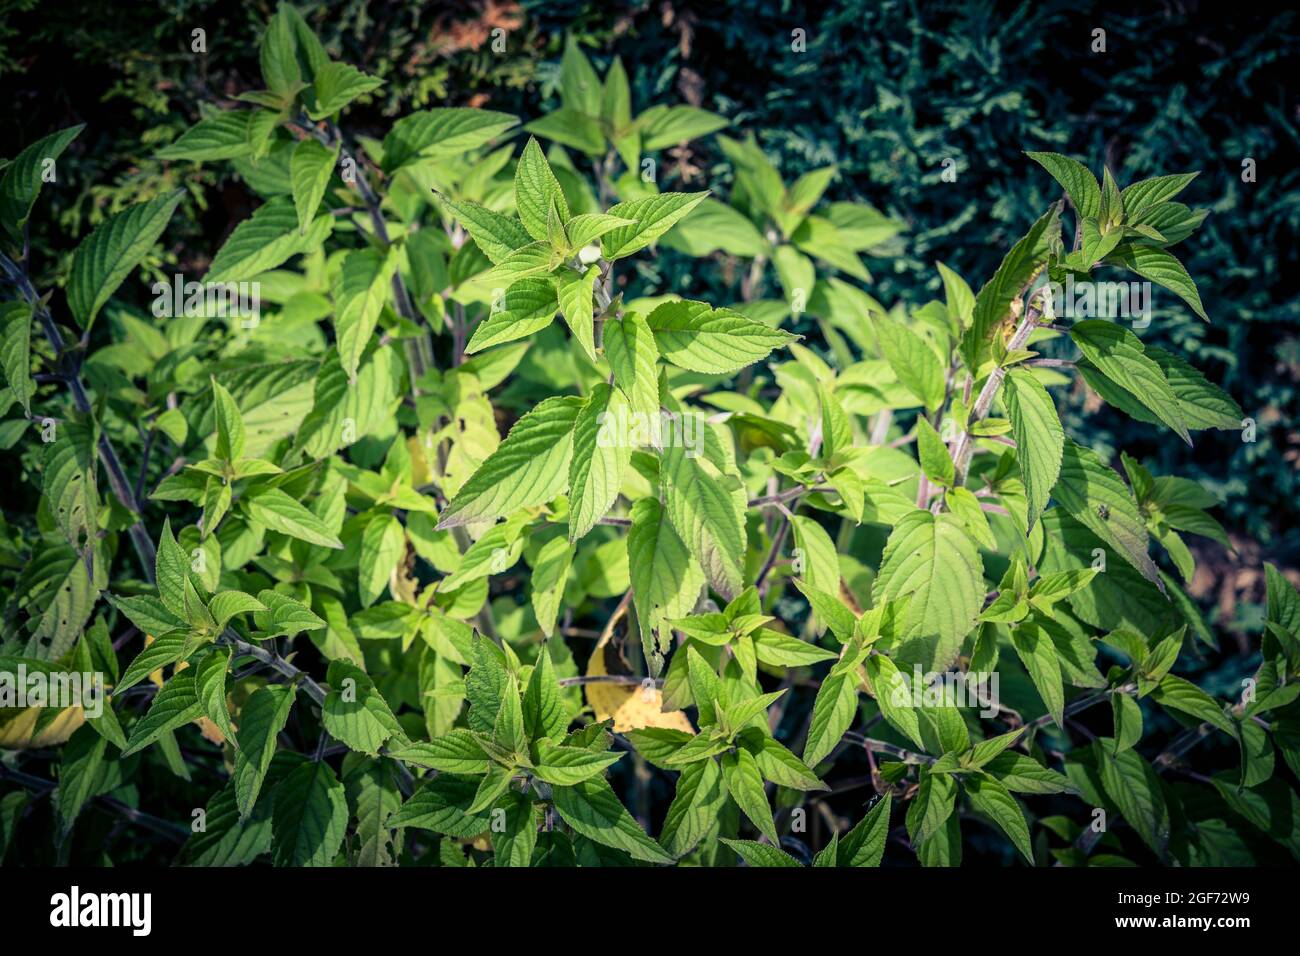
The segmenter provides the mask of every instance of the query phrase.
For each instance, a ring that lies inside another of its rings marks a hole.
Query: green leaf
[[[1225,714],[1222,706],[1203,690],[1185,679],[1166,673],[1160,680],[1159,686],[1151,692],[1151,699],[1163,707],[1186,713],[1202,721],[1207,721],[1230,735],[1236,735],[1236,724]]]
[[[839,841],[836,865],[843,867],[877,867],[881,864],[888,836],[893,796],[887,791],[872,807],[859,823]]]
[[[1067,439],[1064,446],[1060,476],[1054,491],[1055,497],[1063,509],[1121,555],[1150,581],[1160,586],[1158,571],[1147,552],[1148,533],[1131,492],[1117,473],[1103,463],[1096,453]]]
[[[362,535],[359,575],[359,591],[362,607],[368,607],[387,590],[393,571],[406,552],[406,537],[400,521],[392,514],[377,514],[366,525]]]
[[[292,636],[305,631],[317,630],[326,626],[326,622],[319,617],[301,602],[282,593],[266,589],[258,594],[258,600],[266,606],[267,611],[254,611],[254,620],[262,638],[285,635]]]
[[[95,436],[91,425],[68,421],[57,428],[57,439],[46,447],[42,483],[42,495],[68,543],[80,550],[91,546],[97,529],[100,504],[95,477],[96,459]]]
[[[1076,323],[1070,330],[1071,338],[1093,365],[1109,378],[1136,398],[1190,445],[1191,441],[1182,417],[1178,400],[1159,365],[1147,357],[1140,339],[1130,331],[1108,320],[1086,320]]]
[[[1136,700],[1128,694],[1118,692],[1111,695],[1114,730],[1114,754],[1131,748],[1140,741],[1143,730],[1143,720],[1140,707]]]
[[[377,757],[380,748],[392,737],[404,739],[405,735],[384,698],[375,686],[373,680],[360,668],[343,659],[337,659],[330,662],[328,677],[330,688],[322,708],[322,722],[326,731],[353,750]]]
[[[750,219],[729,205],[710,198],[699,204],[671,230],[662,237],[661,244],[695,257],[704,257],[715,251],[721,251],[734,256],[752,259],[767,252],[769,248],[768,242]]]
[[[921,772],[919,790],[907,812],[906,823],[908,832],[913,844],[926,842],[942,829],[953,814],[958,784],[953,776],[945,773],[932,773],[927,770]]]
[[[682,446],[674,445],[665,449],[660,463],[660,493],[664,503],[664,511],[676,531],[704,572],[711,586],[726,600],[731,601],[743,588],[743,564],[746,538],[744,524],[744,493],[733,476],[716,477],[707,471],[701,460],[693,457]]]
[[[1190,173],[1159,176],[1131,184],[1122,191],[1121,197],[1127,222],[1135,222],[1158,206],[1170,200],[1184,189],[1199,173]]]
[[[902,384],[930,411],[938,409],[943,402],[945,388],[943,368],[937,355],[918,335],[903,325],[888,318],[871,316],[871,325],[884,357]]]
[[[273,831],[273,861],[275,866],[330,866],[340,848],[347,829],[348,813],[345,791],[331,767],[323,761],[312,761],[300,765],[281,781],[274,792]]]
[[[1126,820],[1158,857],[1164,858],[1170,827],[1169,815],[1159,780],[1150,764],[1134,749],[1125,750],[1112,757],[1113,743],[1105,738],[1099,738],[1093,749],[1105,794],[1112,800]]]
[[[462,839],[472,838],[489,830],[490,816],[487,810],[471,813],[468,809],[473,802],[478,784],[476,780],[444,773],[428,781],[415,792],[389,820],[391,826],[424,829]]]
[[[539,626],[548,638],[553,634],[558,613],[568,579],[575,548],[565,535],[548,541],[542,548],[533,563],[533,574],[531,580],[531,602]]]
[[[615,384],[626,396],[632,413],[649,418],[657,415],[660,409],[657,366],[658,350],[653,334],[645,320],[638,313],[628,313],[621,319],[610,319],[605,322],[603,343],[605,355],[609,362]]]
[[[518,119],[511,115],[493,111],[465,108],[437,108],[410,114],[394,123],[384,140],[382,151],[384,172],[391,174],[401,167],[418,159],[445,159],[460,156],[489,142],[518,123]]]
[[[954,482],[954,462],[945,444],[929,421],[922,416],[917,418],[916,431],[918,442],[918,455],[921,468],[930,481],[946,488],[951,488]]]
[[[837,549],[825,528],[814,518],[796,515],[791,520],[796,550],[793,555],[805,583],[826,594],[840,594],[841,578]],[[818,624],[823,627],[828,626],[830,622],[819,618]]]
[[[1193,429],[1213,428],[1236,431],[1241,429],[1244,415],[1239,405],[1221,389],[1209,382],[1203,374],[1179,358],[1154,346],[1147,346],[1145,354],[1160,367],[1177,399],[1179,412],[1186,427]],[[1152,424],[1160,424],[1160,419],[1134,395],[1116,385],[1085,360],[1080,362],[1078,368],[1088,384],[1110,404],[1120,409],[1134,419]]]
[[[120,694],[153,672],[179,660],[185,646],[187,634],[183,631],[176,631],[161,635],[141,651],[123,673],[114,687],[114,694]]]
[[[444,511],[437,527],[442,530],[480,520],[495,518],[548,501],[566,489],[573,444],[571,432],[584,400],[575,396],[555,396],[542,401],[530,412],[519,419],[497,449],[479,467]]]
[[[1021,809],[1005,786],[988,774],[977,773],[963,778],[963,787],[974,809],[988,817],[1004,832],[1029,863],[1033,865],[1033,854],[1027,824]]]
[[[1046,506],[1059,475],[1064,445],[1064,432],[1053,400],[1039,381],[1028,370],[1012,368],[1004,379],[1004,397],[1016,444],[1016,455],[1025,487],[1028,506],[1028,524],[1031,528]]]
[[[536,740],[540,738],[557,739],[564,733],[570,721],[569,711],[561,694],[548,643],[544,643],[538,650],[538,656],[525,689],[522,705],[525,730],[529,739]]]
[[[774,846],[751,840],[732,839],[723,837],[720,841],[735,851],[749,867],[766,868],[802,868],[802,864],[792,856]]]
[[[597,360],[594,342],[594,323],[593,292],[595,283],[599,275],[599,269],[593,265],[585,274],[559,283],[557,290],[558,305],[565,321],[589,358],[594,364]]]
[[[1011,640],[1047,709],[1058,726],[1064,727],[1064,688],[1056,650],[1051,638],[1043,629],[1032,623],[1025,622],[1011,630]]]
[[[854,670],[830,674],[822,680],[815,699],[803,755],[803,762],[813,769],[836,748],[857,716],[857,698],[858,676]]]
[[[693,193],[667,193],[616,204],[608,210],[608,214],[628,220],[636,224],[613,229],[601,237],[602,256],[609,261],[627,257],[649,246],[681,220],[707,196],[706,192]]]
[[[143,749],[164,735],[203,716],[203,706],[196,694],[194,671],[188,669],[172,676],[156,694],[146,715],[134,725],[126,749],[121,753],[124,757]]]
[[[34,312],[27,303],[15,300],[0,303],[0,366],[13,396],[30,416],[31,410],[31,398],[35,392],[35,384],[31,376],[31,330]]]
[[[530,244],[531,238],[528,232],[518,220],[469,201],[457,202],[440,195],[439,199],[465,229],[475,243],[495,266],[509,258],[511,254]]]
[[[209,604],[208,609],[218,628],[222,628],[233,617],[238,614],[268,610],[262,603],[250,595],[237,591],[223,591],[213,596]]]
[[[714,309],[704,302],[676,301],[663,303],[651,312],[646,321],[653,334],[659,353],[672,364],[691,371],[714,374],[731,374],[766,357],[775,349],[797,339],[794,335],[749,319],[729,309]]]
[[[629,418],[627,402],[622,393],[603,383],[597,383],[574,421],[573,450],[569,474],[569,540],[575,541],[585,536],[605,514],[617,499],[631,455],[631,438],[627,429]]]
[[[532,769],[533,775],[553,785],[572,786],[600,774],[624,755],[620,752],[596,752],[583,748],[557,745],[543,739],[537,746],[537,758]]]
[[[243,158],[253,152],[249,136],[250,121],[254,115],[254,110],[228,110],[201,120],[185,132],[175,141],[155,153],[156,158],[166,160],[211,161]]]
[[[764,789],[762,776],[753,755],[742,748],[723,754],[721,761],[724,781],[732,798],[755,827],[774,844],[779,842],[770,805]]]
[[[934,515],[919,509],[904,516],[893,529],[886,544],[879,572],[873,586],[873,596],[877,603],[911,595],[903,620],[894,656],[900,662],[920,664],[927,671],[945,670],[958,653],[962,641],[972,628],[981,610],[984,592],[982,559],[960,520],[951,514]]]
[[[168,223],[184,192],[178,189],[149,201],[132,206],[104,221],[78,246],[73,255],[67,288],[69,308],[81,329],[89,328],[98,312],[127,277],[151,250]]]
[[[238,406],[230,394],[215,378],[211,378],[210,383],[213,394],[216,423],[216,439],[213,453],[216,458],[233,463],[242,457],[244,449],[246,432]]]
[[[494,867],[529,867],[537,843],[538,833],[535,805],[529,797],[511,790],[504,795],[497,808],[503,811],[494,822],[491,834],[491,840],[494,856]],[[502,822],[498,827],[497,820]]]
[[[243,705],[237,737],[239,747],[233,774],[235,793],[241,819],[247,819],[252,812],[276,749],[278,736],[286,724],[294,701],[295,686],[282,684],[265,686],[255,691]]]
[[[718,761],[706,759],[683,766],[677,781],[674,799],[668,808],[659,841],[672,856],[680,857],[691,851],[716,827],[727,798]]]
[[[303,80],[298,63],[294,27],[288,12],[282,7],[270,20],[263,35],[259,50],[259,55],[263,80],[269,90],[287,100],[293,97],[301,87]]]
[[[864,661],[864,667],[881,714],[889,724],[902,733],[919,747],[924,747],[917,711],[913,704],[915,688],[909,688],[900,670],[891,658],[882,654],[872,654]]]
[[[1119,246],[1107,257],[1107,262],[1119,265],[1173,292],[1186,302],[1202,320],[1209,322],[1194,282],[1180,262],[1166,250],[1152,245],[1127,243]]]
[[[286,197],[278,197],[269,201],[255,211],[251,217],[238,225],[215,255],[205,278],[206,283],[250,281],[268,270],[276,268],[293,256],[319,248],[333,229],[333,216],[320,215],[311,221],[306,234],[299,233],[298,215],[291,200]]]
[[[556,813],[577,833],[603,845],[623,850],[636,859],[651,863],[665,864],[673,862],[672,858],[644,832],[624,807],[603,777],[594,777],[574,786],[558,786],[553,789],[553,800]]]
[[[602,86],[597,75],[572,34],[566,38],[560,72],[560,91],[564,106],[578,111],[590,117],[601,116]]]
[[[347,64],[332,62],[323,66],[315,75],[314,88],[315,104],[308,107],[308,116],[314,120],[321,120],[338,112],[354,100],[381,87],[384,81],[377,77],[369,75]]]
[[[314,220],[338,159],[338,149],[330,150],[317,140],[309,138],[302,141],[294,147],[290,161],[290,180],[293,201],[297,216],[300,235],[306,235],[310,223]]]
[[[515,201],[523,226],[535,240],[548,240],[548,221],[552,207],[558,210],[561,225],[568,222],[570,213],[560,185],[536,140],[531,136],[517,164],[515,175]]]
[[[664,622],[684,616],[693,608],[705,583],[704,574],[679,535],[665,516],[657,497],[647,497],[636,500],[631,513],[632,524],[627,537],[628,559],[631,588],[646,661],[652,675],[656,677],[662,667],[664,656],[671,647],[671,630]]]
[[[60,764],[57,796],[59,817],[65,834],[70,832],[77,817],[85,803],[94,796],[94,788],[103,764],[103,759],[108,741],[89,726],[83,726],[74,732],[63,749]]]
[[[1065,189],[1081,219],[1097,219],[1101,210],[1101,190],[1096,178],[1086,166],[1076,160],[1058,153],[1029,151],[1025,154],[1040,164]]]
[[[250,517],[267,528],[307,542],[325,547],[341,549],[343,544],[324,522],[312,512],[278,488],[262,487],[243,499],[243,506]]]
[[[392,279],[397,267],[397,260],[394,255],[374,249],[366,249],[347,253],[337,274],[332,292],[335,305],[335,326],[337,345],[343,368],[351,382],[355,383],[357,371],[388,298]]]
[[[473,354],[491,346],[521,339],[549,326],[560,307],[555,285],[549,278],[522,278],[511,285],[500,299],[500,306],[477,327],[466,348],[466,354]]]
[[[642,145],[645,150],[657,150],[694,140],[727,127],[730,121],[714,113],[691,106],[674,106],[664,109],[649,109],[638,118],[643,140]]]
[[[79,124],[48,135],[28,145],[4,168],[0,181],[0,222],[11,235],[20,236],[48,172],[53,172],[57,169],[55,165],[63,152],[84,128],[86,124]]]
[[[1059,206],[1055,206],[1040,218],[1006,255],[993,277],[981,289],[977,296],[971,326],[962,339],[961,350],[969,368],[977,368],[998,324],[1008,316],[1012,302],[1042,268],[1055,248],[1060,244]]]
[[[1043,766],[1029,756],[1005,750],[982,768],[1011,791],[1038,794],[1072,792],[1074,788],[1066,777]]]
[[[203,709],[203,714],[215,723],[227,741],[237,746],[237,736],[230,719],[226,691],[226,677],[232,653],[226,649],[214,649],[197,666],[195,674],[195,694]]]

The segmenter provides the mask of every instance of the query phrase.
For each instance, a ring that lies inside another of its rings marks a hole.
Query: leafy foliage
[[[898,249],[903,224],[861,201],[839,200],[833,164],[787,177],[753,135],[722,135],[727,119],[689,104],[634,105],[622,60],[600,73],[571,37],[558,64],[559,108],[527,123],[498,110],[438,105],[403,115],[381,137],[352,137],[347,114],[383,81],[330,56],[298,9],[281,4],[260,39],[263,89],[243,90],[238,107],[211,111],[157,154],[167,164],[229,163],[261,204],[208,257],[207,286],[254,284],[270,308],[252,315],[193,300],[148,319],[126,284],[165,233],[181,194],[163,191],[107,218],[72,251],[63,294],[36,288],[21,235],[43,199],[37,160],[67,149],[76,127],[41,138],[6,167],[0,209],[5,235],[5,407],[58,412],[35,465],[41,504],[6,534],[4,673],[101,674],[113,693],[101,713],[83,702],[3,702],[0,743],[37,767],[55,745],[61,833],[175,787],[202,812],[155,822],[189,864],[700,865],[800,866],[958,865],[971,848],[1034,864],[1271,862],[1300,854],[1285,808],[1296,803],[1300,594],[1269,565],[1267,621],[1245,688],[1201,686],[1174,672],[1216,638],[1184,588],[1196,567],[1185,533],[1230,546],[1204,488],[1122,454],[1119,470],[1065,428],[1053,390],[1084,380],[1115,408],[1191,443],[1195,431],[1238,427],[1241,409],[1184,358],[1111,321],[1057,315],[1051,289],[1114,266],[1159,284],[1208,321],[1198,287],[1171,249],[1205,218],[1174,198],[1196,186],[1189,173],[1127,184],[1053,151],[1029,154],[1070,200],[1046,205],[977,285],[943,264],[932,277],[944,300],[882,307],[865,261]],[[696,299],[650,282],[662,248],[744,274],[737,293]],[[731,171],[704,190],[661,189],[656,159],[683,142],[710,136]],[[837,806],[855,763],[875,792],[815,841],[807,830],[818,805]],[[1201,740],[1215,741],[1214,792],[1169,781]],[[648,781],[672,794],[658,828],[647,810]],[[97,332],[111,340],[85,356],[68,329]],[[1078,733],[1080,720],[1110,711],[1110,734]],[[955,692],[993,676],[993,698]],[[1046,345],[1075,357],[1044,362]]]

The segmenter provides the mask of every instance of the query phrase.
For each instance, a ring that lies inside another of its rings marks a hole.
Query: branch
[[[20,269],[5,253],[0,253],[0,265],[9,281],[16,286],[33,311],[33,315],[40,323],[61,367],[61,375],[67,381],[77,410],[83,415],[92,417],[92,406],[80,376],[79,370],[69,358],[63,337],[48,308],[37,293],[25,269]],[[107,433],[101,430],[97,443],[97,453],[103,465],[113,492],[135,518],[128,531],[145,577],[151,584],[155,582],[156,548],[142,522],[142,509],[119,457]]]

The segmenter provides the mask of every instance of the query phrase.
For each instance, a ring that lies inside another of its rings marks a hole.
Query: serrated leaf
[[[278,197],[267,202],[236,227],[216,254],[204,279],[206,283],[249,281],[269,270],[276,268],[293,256],[319,248],[333,230],[333,216],[320,215],[311,221],[306,234],[299,233],[298,215],[289,197]]]
[[[594,777],[574,786],[561,786],[553,788],[553,799],[556,812],[577,833],[603,845],[623,850],[636,859],[651,863],[672,863],[672,858],[644,832],[624,807],[603,777]]]
[[[1147,552],[1148,533],[1129,488],[1114,470],[1106,466],[1096,454],[1067,439],[1064,446],[1060,476],[1053,493],[1062,508],[1120,554],[1150,581],[1160,587],[1158,571]]]
[[[1208,322],[1208,316],[1204,310],[1195,283],[1180,262],[1171,254],[1162,248],[1145,244],[1127,244],[1118,245],[1106,261],[1119,265],[1173,292],[1186,302],[1199,317]]]
[[[460,156],[489,142],[519,122],[513,115],[493,111],[465,108],[436,108],[410,114],[395,122],[383,142],[383,170],[389,174],[419,158],[438,159]]]
[[[536,140],[530,138],[517,164],[515,175],[515,201],[523,226],[535,240],[548,240],[548,221],[553,207],[558,211],[560,224],[568,223],[569,210],[560,185]]]
[[[176,140],[155,153],[158,159],[171,160],[209,161],[241,158],[250,154],[253,150],[249,140],[249,125],[255,111],[247,110],[228,110],[201,120],[187,130]]]
[[[608,210],[607,214],[632,221],[635,225],[617,227],[601,237],[602,256],[610,261],[629,256],[647,247],[674,226],[709,194],[705,192],[693,193],[667,193],[616,204]]]
[[[1028,510],[1028,525],[1031,529],[1046,506],[1059,475],[1064,445],[1064,433],[1053,399],[1033,374],[1023,369],[1010,369],[1004,380],[1004,397],[1016,445],[1016,455],[1025,487]]]
[[[715,374],[730,374],[763,359],[776,348],[795,340],[797,336],[749,319],[729,309],[714,309],[704,302],[678,301],[663,303],[651,312],[646,321],[653,334],[659,353],[671,363],[687,370]]]
[[[444,511],[438,526],[439,530],[496,517],[548,501],[566,489],[573,444],[571,432],[584,400],[574,396],[555,396],[542,401],[532,411],[520,418],[500,445],[479,467]]]
[[[918,509],[905,515],[893,529],[886,544],[880,569],[872,590],[877,603],[911,595],[893,655],[901,662],[920,664],[927,672],[946,669],[958,652],[962,640],[972,628],[982,606],[984,590],[982,560],[961,520],[950,514],[935,515]]]
[[[310,761],[299,766],[281,781],[275,790],[272,828],[273,840],[273,861],[275,866],[330,866],[340,847],[347,830],[348,812],[345,791],[331,767],[323,761]]]
[[[671,632],[663,622],[683,616],[693,608],[705,581],[704,574],[682,539],[665,516],[657,497],[637,499],[630,514],[632,523],[627,540],[630,580],[644,655],[652,676],[657,676],[662,666],[663,658],[671,646]]]
[[[1093,365],[1114,382],[1137,398],[1144,407],[1149,409],[1186,442],[1192,444],[1182,417],[1179,403],[1160,366],[1147,356],[1140,339],[1130,331],[1112,322],[1104,320],[1086,320],[1074,324],[1070,331],[1071,338]]]
[[[1028,828],[1023,812],[1006,787],[991,776],[983,773],[977,773],[963,778],[963,787],[974,808],[992,820],[1008,837],[1029,863],[1033,865],[1033,855]]]
[[[661,457],[660,472],[660,491],[664,504],[664,512],[715,590],[727,600],[733,599],[743,588],[743,561],[746,542],[742,503],[736,497],[744,495],[736,486],[734,477],[715,477],[683,447],[675,445],[666,449]]]
[[[194,671],[187,669],[172,676],[156,694],[146,715],[134,725],[126,749],[121,753],[124,757],[143,749],[164,735],[194,720],[203,715],[203,706],[196,694]]]
[[[1086,166],[1076,160],[1058,153],[1030,151],[1025,154],[1040,164],[1066,191],[1081,219],[1097,219],[1101,209],[1101,190],[1096,178]]]
[[[57,169],[56,164],[62,153],[84,128],[86,124],[79,124],[48,135],[28,145],[4,168],[0,181],[0,222],[11,235],[19,236],[28,220],[33,206],[44,182],[47,171]]]
[[[74,251],[66,292],[70,309],[81,329],[89,328],[99,310],[150,251],[167,225],[184,192],[178,189],[149,201],[132,206],[104,221]]]
[[[286,724],[294,701],[295,689],[294,685],[268,685],[255,691],[244,704],[240,712],[237,739],[239,747],[232,778],[241,819],[247,819],[252,812],[277,747],[277,737]]]
[[[307,138],[294,147],[290,160],[290,172],[291,193],[298,220],[299,234],[305,235],[319,208],[339,156],[337,148],[331,150],[315,139]]]
[[[562,316],[586,354],[594,364],[597,360],[594,342],[594,324],[593,291],[600,272],[594,265],[583,275],[560,281],[557,288],[557,299]]]
[[[465,350],[467,354],[473,354],[491,346],[521,339],[549,326],[560,307],[555,285],[550,278],[522,278],[512,284],[500,299],[500,306],[488,316],[475,330]]]

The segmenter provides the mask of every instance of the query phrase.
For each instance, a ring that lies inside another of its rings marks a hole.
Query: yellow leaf
[[[592,708],[598,722],[613,717],[615,733],[648,727],[674,729],[694,734],[694,729],[683,711],[663,711],[662,692],[658,687],[595,682],[584,685],[587,702]],[[627,601],[626,597],[614,614],[588,660],[586,676],[608,675],[607,656],[615,661],[616,673],[630,673],[630,667],[620,653],[610,643],[615,624],[626,611]]]

